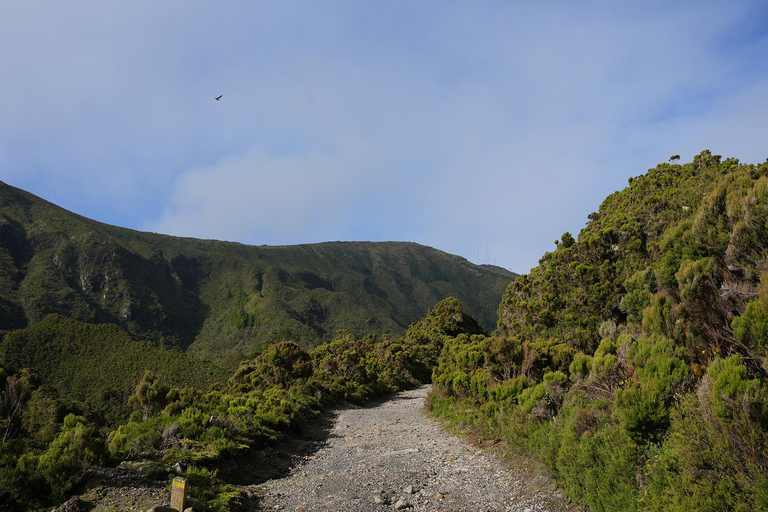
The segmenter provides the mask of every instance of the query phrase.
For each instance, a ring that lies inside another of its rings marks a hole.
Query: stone
[[[387,504],[387,500],[385,496],[379,495],[375,495],[373,498],[374,503],[383,505]]]
[[[408,508],[410,508],[410,504],[404,499],[400,499],[394,504],[394,508],[397,510],[402,510]]]
[[[435,496],[435,499],[438,500],[442,500],[444,499],[444,495],[440,492],[438,491]]]
[[[180,512],[176,509],[175,509],[165,506],[156,506],[147,510],[147,512]]]
[[[410,486],[405,487],[404,492],[407,494],[413,494],[414,490],[414,489],[413,485],[408,485]]]

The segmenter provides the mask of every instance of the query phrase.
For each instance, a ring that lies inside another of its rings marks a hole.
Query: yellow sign
[[[170,508],[174,509],[181,512],[185,509],[188,487],[187,481],[185,478],[175,477],[172,483],[172,491]]]

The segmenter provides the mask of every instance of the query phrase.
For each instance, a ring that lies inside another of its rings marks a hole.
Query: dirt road
[[[263,483],[255,489],[262,510],[311,511],[371,511],[395,509],[421,511],[474,511],[563,512],[571,509],[549,480],[535,469],[506,467],[507,463],[492,454],[451,435],[441,428],[440,424],[424,415],[422,409],[430,386],[425,386],[396,395],[388,401],[367,407],[342,409],[339,414],[324,446],[294,467],[288,477]]]

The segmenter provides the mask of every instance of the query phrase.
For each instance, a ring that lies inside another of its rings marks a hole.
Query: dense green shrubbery
[[[2,446],[0,458],[0,485],[14,494],[16,498],[31,503],[44,503],[49,500],[61,501],[78,481],[88,466],[101,464],[106,460],[104,444],[93,427],[89,426],[85,418],[70,414],[65,417],[59,434],[42,453],[29,452],[23,453],[23,442],[5,442]]]
[[[616,341],[604,339],[593,357],[580,353],[572,359],[568,371],[547,371],[539,378],[527,376],[523,370],[528,346],[509,340],[505,343],[494,337],[462,335],[447,341],[434,377],[434,390],[429,403],[432,412],[486,437],[501,437],[528,449],[553,470],[568,495],[595,510],[762,510],[768,505],[766,487],[768,472],[768,387],[758,378],[750,378],[739,356],[712,360],[704,377],[695,385],[684,351],[671,340],[656,335],[638,339],[623,334]]]
[[[695,392],[685,395],[673,412],[671,426],[664,441],[652,451],[644,469],[648,492],[647,507],[656,510],[767,510],[768,506],[768,418],[765,411],[768,400],[768,387],[758,379],[750,379],[738,355],[723,359],[714,359]]]
[[[663,164],[630,182],[630,187],[607,198],[576,241],[566,232],[553,253],[544,254],[539,266],[510,285],[500,307],[499,332],[492,337],[462,335],[446,341],[435,375],[430,406],[434,413],[487,436],[500,437],[533,453],[551,469],[568,496],[594,510],[616,511],[639,510],[768,510],[768,396],[766,339],[768,335],[768,165],[745,166],[704,151],[687,165]]]
[[[169,384],[204,388],[223,375],[212,366],[191,358],[175,350],[164,350],[151,343],[133,341],[127,333],[115,325],[88,325],[57,315],[51,315],[33,326],[7,334],[0,346],[0,360],[5,368],[14,372],[31,371],[42,389],[50,395],[80,404],[106,423],[115,423],[125,418],[130,412],[127,399],[146,369],[165,376]]]
[[[475,333],[479,328],[463,312],[460,303],[452,297],[436,305],[423,320],[413,325],[406,338],[395,340],[370,336],[359,339],[342,330],[334,340],[307,352],[289,340],[272,344],[254,359],[244,361],[224,385],[181,387],[181,380],[171,378],[177,367],[156,364],[167,359],[157,348],[147,354],[136,353],[130,367],[151,366],[140,378],[134,377],[133,392],[120,394],[99,392],[102,400],[86,411],[107,435],[103,436],[83,416],[60,416],[75,405],[68,399],[99,390],[80,388],[85,379],[77,378],[58,388],[61,393],[49,393],[44,385],[64,376],[70,367],[59,367],[54,360],[37,355],[43,361],[31,361],[49,372],[44,379],[30,383],[27,374],[0,375],[6,382],[0,398],[0,425],[7,435],[0,447],[0,488],[10,491],[18,502],[32,507],[63,499],[90,465],[133,459],[161,460],[167,467],[181,461],[190,465],[187,476],[196,481],[199,495],[216,510],[227,510],[227,499],[238,494],[235,489],[218,480],[215,471],[210,468],[223,455],[259,448],[283,435],[297,431],[325,407],[344,402],[359,402],[427,381],[446,337],[471,329]],[[79,350],[91,353],[96,349],[88,346],[94,333],[109,334],[100,350],[109,350],[117,337],[130,350],[130,340],[110,326],[86,326],[57,316],[24,331],[13,333],[2,349],[21,351],[5,360],[24,363],[35,355],[25,352],[23,342],[50,350],[60,343],[64,349],[76,350],[66,343],[77,344]],[[119,396],[129,409],[123,416],[97,414]],[[30,494],[25,490],[35,484],[46,491]],[[135,344],[140,351],[149,348],[144,344]],[[110,382],[119,380],[119,375],[112,375]],[[150,366],[147,356],[157,359]]]

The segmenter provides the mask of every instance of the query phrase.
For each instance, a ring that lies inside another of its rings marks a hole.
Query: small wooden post
[[[188,489],[187,479],[180,477],[174,477],[172,484],[172,488],[170,508],[174,509],[181,512],[185,509]]]

